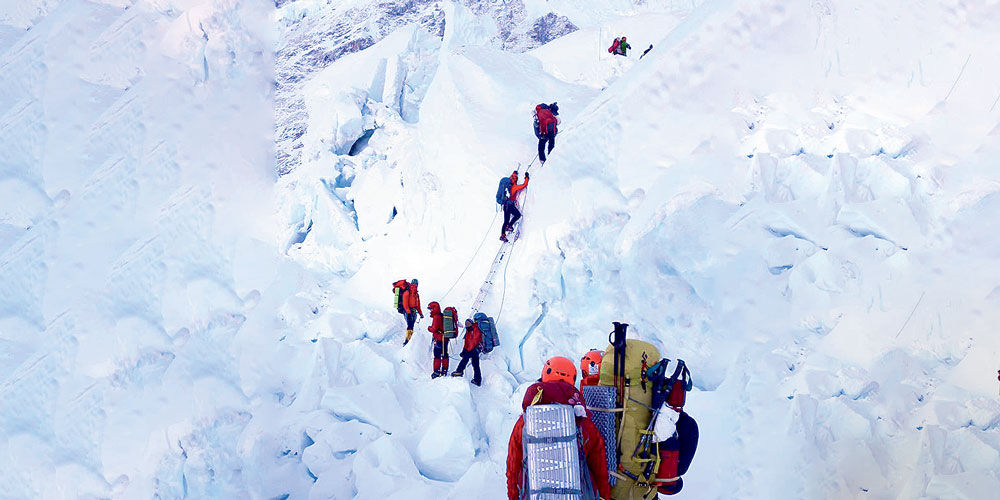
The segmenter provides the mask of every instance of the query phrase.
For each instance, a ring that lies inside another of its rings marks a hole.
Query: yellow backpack
[[[659,459],[657,449],[635,452],[641,436],[653,432],[647,429],[651,420],[652,388],[646,379],[646,370],[660,360],[658,349],[651,344],[638,340],[625,340],[624,358],[614,344],[608,346],[603,358],[599,386],[616,387],[619,392],[618,398],[620,409],[615,410],[617,431],[615,444],[618,456],[617,468],[609,471],[613,480],[611,500],[651,500],[657,497],[656,475]],[[615,363],[621,364],[623,358],[625,366],[615,369]]]

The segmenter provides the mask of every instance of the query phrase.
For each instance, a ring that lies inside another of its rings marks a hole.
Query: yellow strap
[[[541,399],[542,398],[543,388],[539,387],[535,396],[533,397],[532,401],[529,406],[537,404]]]
[[[613,413],[616,412],[622,412],[626,410],[622,409],[608,408],[604,408],[592,407],[588,406],[585,408],[592,411],[605,412]]]

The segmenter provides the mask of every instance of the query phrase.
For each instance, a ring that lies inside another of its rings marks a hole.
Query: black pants
[[[416,309],[412,311],[412,312],[408,314],[404,314],[407,326],[407,330],[413,330],[417,315]]]
[[[509,201],[504,204],[503,212],[504,210],[504,223],[502,229],[502,235],[506,234],[506,230],[508,226],[512,227],[517,222],[521,216],[521,212],[517,209],[516,203],[512,201]]]
[[[544,134],[539,137],[538,150],[538,157],[541,162],[546,162],[546,157],[545,144],[548,143],[547,152],[550,153],[554,147],[555,138],[555,134]]]
[[[482,380],[480,368],[479,350],[467,351],[462,350],[460,363],[457,368],[457,372],[463,372],[469,362],[471,362],[474,371],[472,382],[478,386]]]

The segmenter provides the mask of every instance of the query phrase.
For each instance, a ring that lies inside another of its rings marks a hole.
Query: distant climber
[[[622,36],[616,54],[621,55],[627,57],[627,50],[631,49],[631,45],[627,42],[627,38],[624,36]]]
[[[521,218],[521,213],[517,206],[517,196],[522,190],[526,188],[530,180],[530,174],[526,171],[524,183],[517,185],[518,177],[518,173],[516,170],[505,180],[501,180],[500,189],[507,189],[502,195],[498,192],[498,201],[502,199],[501,203],[504,211],[504,220],[500,240],[506,242],[508,242],[507,233],[513,229],[513,225]]]
[[[402,293],[401,300],[401,309],[406,321],[406,337],[403,344],[405,346],[410,340],[412,336],[415,322],[418,314],[422,320],[424,316],[421,307],[418,289],[418,279],[413,279]],[[406,280],[403,280],[404,285]]]
[[[600,378],[600,372],[603,353],[598,350],[591,350],[581,358],[581,387],[598,385]]]
[[[558,115],[558,103],[552,103],[551,105],[541,104],[536,105],[535,112],[535,133],[538,140],[538,157],[541,163],[546,162],[546,153],[551,153],[554,147],[555,139],[558,132],[557,126],[560,122]]]
[[[627,43],[627,38],[623,36],[615,39],[612,45],[608,48],[608,52],[617,55],[627,56],[627,50],[631,49],[631,45]]]
[[[471,383],[480,387],[482,380],[480,368],[480,359],[479,357],[483,335],[476,322],[471,319],[466,319],[465,324],[464,345],[461,354],[461,360],[456,370],[451,375],[454,377],[460,377],[464,376],[464,370],[470,361],[473,369],[473,377]]]
[[[532,471],[529,464],[544,463],[549,477],[560,463],[566,464],[563,453],[567,445],[576,448],[579,456],[579,478],[569,478],[581,488],[576,491],[566,491],[567,498],[595,498],[610,499],[610,487],[604,439],[589,417],[583,397],[576,388],[576,369],[572,361],[564,357],[553,357],[545,363],[540,381],[528,387],[522,401],[523,414],[517,420],[510,436],[506,466],[508,500],[535,497],[528,492],[537,489],[538,485],[532,478],[532,472],[541,475],[539,471]],[[530,408],[535,405],[568,405],[571,416],[575,414],[575,430],[570,430],[572,434],[556,437],[539,437],[530,435],[528,431],[538,432],[525,422]]]
[[[652,50],[653,46],[651,43],[648,48],[641,54],[639,59],[643,59],[641,58],[643,57]]]

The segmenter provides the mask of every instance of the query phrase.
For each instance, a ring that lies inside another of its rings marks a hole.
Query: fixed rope
[[[498,324],[502,313],[505,298],[506,284],[507,268],[511,260],[509,257],[504,267],[503,278],[503,283],[501,301],[495,320]],[[521,208],[522,212],[526,206],[528,198],[527,194]],[[520,237],[520,228],[521,222],[518,223],[517,236],[514,241]],[[512,254],[513,246],[512,248],[513,242],[511,242],[511,248],[508,256]],[[531,166],[530,163],[528,169]],[[527,172],[526,168],[525,172]]]
[[[486,240],[492,230],[498,215],[501,212],[496,211],[493,219],[490,224],[479,245],[463,270],[453,283],[446,293],[444,295],[441,300],[443,302],[448,296],[467,271],[474,261]]]
[[[513,244],[519,236],[521,220],[519,220],[515,238],[502,244],[498,251],[469,313],[470,318],[480,311],[492,287],[494,278],[501,263],[505,263],[503,272],[504,286],[500,308],[501,312],[505,298],[506,278],[507,267],[510,263],[508,258],[506,263],[502,262],[512,253]],[[494,225],[500,211],[497,211],[487,231],[473,255],[463,270],[440,300],[444,301],[474,262]],[[537,153],[525,169],[526,174],[538,158]],[[464,323],[459,320],[458,330],[464,330]],[[522,212],[527,200],[526,196],[521,208]],[[449,359],[458,359],[450,354]],[[499,311],[497,317],[499,318]]]
[[[509,263],[509,258],[505,263],[504,260],[508,258],[512,250],[513,244],[519,237],[520,231],[520,225],[523,221],[523,218],[518,221],[518,228],[515,232],[515,237],[510,240],[503,243],[498,250],[485,279],[474,301],[470,314],[474,314],[480,311],[488,297],[494,283],[495,277],[502,263],[504,266],[504,281],[506,281],[506,270]],[[537,158],[537,154],[529,163],[525,170],[526,174]],[[521,207],[523,213],[524,203]]]

